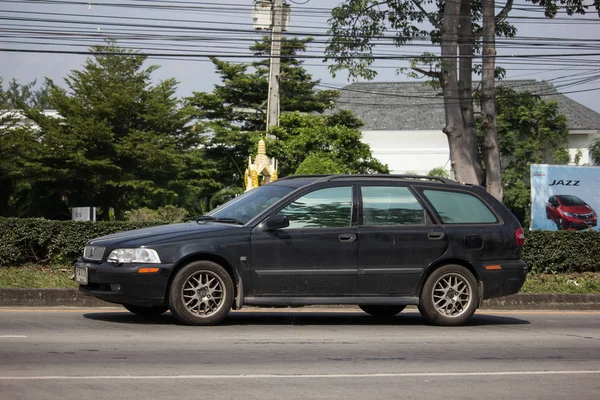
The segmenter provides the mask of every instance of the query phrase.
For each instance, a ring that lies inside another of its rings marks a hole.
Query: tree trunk
[[[472,80],[473,58],[475,39],[473,32],[471,13],[471,0],[462,0],[460,9],[459,44],[459,88],[460,104],[463,120],[465,132],[465,141],[474,159],[479,160],[478,142],[474,116],[472,88],[473,86]],[[477,178],[477,184],[484,184],[484,173],[481,162],[477,162],[473,165]]]
[[[486,187],[488,192],[501,201],[503,196],[497,126],[495,100],[495,0],[482,0],[483,24],[483,53],[482,76],[482,94],[481,99],[483,142],[482,150],[485,169]]]
[[[445,3],[442,27],[441,46],[442,64],[440,82],[442,87],[446,122],[443,132],[447,135],[448,139],[451,162],[456,181],[475,184],[480,184],[476,166],[480,168],[479,159],[476,148],[472,148],[472,144],[466,131],[460,104],[460,92],[458,83],[457,62],[458,45],[459,13],[462,4],[457,1],[449,1]]]

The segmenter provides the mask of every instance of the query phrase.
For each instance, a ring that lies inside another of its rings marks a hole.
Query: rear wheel
[[[169,301],[171,313],[182,322],[189,325],[213,325],[222,321],[228,314],[232,306],[234,295],[234,288],[233,283],[228,273],[222,266],[210,261],[197,261],[189,264],[182,268],[174,278],[170,288]]]
[[[365,312],[375,317],[382,317],[380,318],[388,317],[392,317],[396,315],[402,311],[406,307],[403,305],[359,305],[360,308]]]
[[[479,304],[479,298],[478,285],[476,280],[472,273],[466,268],[458,265],[448,265],[435,270],[429,277],[425,283],[420,298],[419,310],[424,318],[431,324],[450,326],[462,325],[472,316]]]
[[[122,304],[126,309],[132,313],[137,315],[147,317],[156,316],[160,315],[164,313],[168,310],[168,306],[155,306],[147,307],[128,304]]]

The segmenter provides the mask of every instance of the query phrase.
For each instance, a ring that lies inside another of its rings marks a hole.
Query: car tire
[[[374,317],[383,318],[387,318],[392,317],[398,314],[404,310],[405,306],[403,305],[358,305],[362,310],[368,314]]]
[[[556,222],[557,228],[557,230],[563,230],[563,222],[561,218],[558,218]]]
[[[128,304],[122,304],[127,310],[136,315],[146,317],[158,316],[168,311],[168,306],[153,306],[147,307]]]
[[[169,302],[171,313],[181,322],[188,325],[212,325],[217,324],[226,318],[231,309],[234,298],[234,288],[232,280],[227,271],[220,265],[210,261],[197,261],[184,266],[176,275],[171,283],[169,295]]]
[[[464,324],[468,320],[469,320],[477,308],[479,303],[479,293],[477,281],[472,273],[465,267],[458,265],[447,265],[436,269],[427,279],[420,294],[420,302],[418,308],[422,316],[431,324],[445,326],[456,326]]]

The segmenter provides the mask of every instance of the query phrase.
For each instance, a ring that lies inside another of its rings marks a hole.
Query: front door
[[[290,223],[289,227],[272,231],[261,231],[257,229],[252,233],[251,246],[252,291],[255,296],[295,296],[299,297],[355,295],[357,290],[357,260],[358,250],[357,229],[353,221],[353,186],[345,185],[318,189],[300,196],[281,209],[276,213],[288,216]]]
[[[424,273],[430,264],[444,254],[448,245],[448,239],[444,230],[432,222],[426,211],[406,186],[380,185],[365,185],[361,186],[362,200],[362,214],[359,227],[359,253],[358,270],[359,294],[384,296],[403,295],[410,295],[414,293]]]

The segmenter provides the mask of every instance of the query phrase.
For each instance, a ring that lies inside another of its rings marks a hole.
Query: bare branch
[[[430,13],[426,12],[426,11],[418,0],[411,0],[414,5],[426,16],[429,21],[434,27],[439,29],[441,28],[439,24],[438,24]],[[512,3],[512,0],[508,0],[511,1]]]
[[[506,4],[502,10],[496,15],[495,19],[495,23],[498,24],[498,23],[503,21],[508,15],[512,8],[514,0],[508,0]]]
[[[411,67],[411,69],[424,75],[429,77],[434,78],[440,79],[441,77],[441,72],[423,70],[423,69],[416,67]]]

